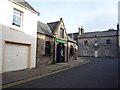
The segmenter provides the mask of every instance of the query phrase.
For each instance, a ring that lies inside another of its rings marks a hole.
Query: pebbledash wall
[[[29,10],[22,6],[18,4],[18,5],[8,0],[4,0],[0,1],[0,73],[1,73],[5,72],[3,71],[4,63],[3,64],[4,60],[4,50],[6,41],[9,42],[26,44],[27,46],[28,44],[30,49],[29,54],[30,56],[29,57],[30,61],[29,59],[29,67],[27,68],[34,68],[36,64],[36,41],[37,33],[36,35],[37,31],[37,13],[33,11]],[[18,28],[18,27],[12,25],[13,17],[13,10],[14,8],[19,10],[23,12],[23,19],[22,24],[23,22],[22,28]]]

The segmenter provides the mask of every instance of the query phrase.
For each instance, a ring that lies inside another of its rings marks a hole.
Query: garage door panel
[[[5,48],[4,63],[4,72],[9,71],[19,70],[22,69],[26,69],[28,65],[28,46],[27,45],[15,44],[11,43],[7,43],[6,45],[5,43]]]

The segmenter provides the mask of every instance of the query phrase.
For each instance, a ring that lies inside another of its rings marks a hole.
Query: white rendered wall
[[[2,27],[0,25],[0,72],[2,72],[2,45],[3,47],[2,42]]]
[[[36,64],[36,45],[37,29],[37,14],[30,11],[20,6],[15,4],[8,0],[0,0],[0,68],[0,72],[2,72],[2,65],[1,65],[3,60],[3,56],[2,58],[4,43],[6,41],[16,42],[20,43],[31,44],[31,53],[30,51],[31,57],[31,61],[30,61],[31,63],[30,68],[34,68]],[[21,28],[16,27],[12,25],[13,15],[13,9],[15,8],[23,12],[23,27]],[[1,41],[2,38],[3,42]],[[2,45],[1,43],[2,42]]]

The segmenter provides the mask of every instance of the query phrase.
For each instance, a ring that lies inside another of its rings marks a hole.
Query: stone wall
[[[62,19],[59,26],[58,24],[58,26],[54,34],[57,39],[58,37],[58,39],[67,41],[67,35],[66,30]],[[67,50],[67,44],[64,44],[65,47],[64,52],[65,53],[64,58],[65,60],[63,61],[67,61],[67,53],[68,55]],[[56,57],[57,49],[57,45],[60,43],[56,42],[55,43],[55,54],[53,55],[55,55],[54,59],[56,62],[56,58],[57,56]],[[64,38],[60,37],[60,31],[61,27],[64,31]]]
[[[81,56],[94,56],[95,50],[93,48],[95,41],[99,42],[98,43],[99,48],[98,51],[98,56],[101,57],[108,57],[106,56],[111,57],[117,57],[118,55],[118,48],[117,44],[118,46],[117,42],[118,44],[117,40],[117,36],[113,36],[111,37],[105,37],[91,38],[78,39],[78,49],[79,47],[78,51],[78,55]],[[106,39],[110,39],[111,40],[111,44],[110,45],[106,45],[105,42]],[[84,40],[88,40],[88,45],[84,45],[83,42],[84,44]]]
[[[37,66],[41,65],[42,64],[50,64],[52,62],[53,58],[53,49],[54,47],[53,38],[49,36],[41,34],[38,34],[37,37],[37,47],[36,54],[37,54],[36,58],[37,62]],[[45,43],[46,41],[50,41],[51,45],[51,52],[50,50],[51,54],[52,55],[46,56],[45,53]]]
[[[70,61],[71,60],[75,60],[75,58],[77,55],[77,49],[76,45],[77,47],[76,43],[68,42],[68,60]],[[74,50],[76,50],[76,54],[74,55],[70,55],[70,46],[73,46],[74,48]],[[76,46],[76,49],[75,48]],[[75,57],[75,55],[76,55],[76,56]]]

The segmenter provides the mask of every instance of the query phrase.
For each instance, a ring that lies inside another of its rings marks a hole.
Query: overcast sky
[[[25,0],[31,4],[33,8],[40,12],[40,17],[39,15],[38,20],[45,23],[52,22],[60,20],[60,18],[63,18],[67,32],[67,33],[71,33],[78,32],[78,27],[83,26],[85,30],[85,32],[99,31],[108,30],[109,28],[113,28],[116,29],[116,27],[118,20],[118,1],[120,0]]]

